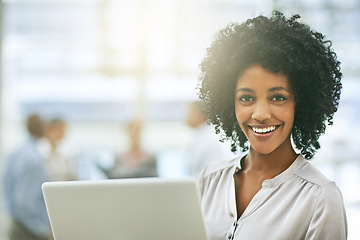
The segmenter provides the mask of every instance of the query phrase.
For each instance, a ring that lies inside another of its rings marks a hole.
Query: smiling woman
[[[306,239],[320,239],[341,240],[347,238],[347,221],[341,193],[335,183],[329,180],[308,162],[320,147],[318,140],[325,130],[327,124],[332,124],[333,115],[337,110],[340,96],[341,82],[340,64],[331,48],[331,42],[325,39],[323,35],[310,29],[310,27],[297,21],[298,14],[288,19],[279,12],[275,12],[271,18],[261,16],[248,20],[242,24],[233,24],[222,30],[209,49],[201,65],[200,86],[200,97],[204,102],[209,120],[218,132],[222,129],[225,133],[224,139],[231,138],[233,151],[239,148],[245,153],[241,157],[207,166],[202,172],[199,182],[202,198],[202,203],[211,240],[230,239],[285,239],[299,240]]]

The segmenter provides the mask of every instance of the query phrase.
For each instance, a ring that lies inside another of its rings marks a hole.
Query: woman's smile
[[[248,135],[252,135],[251,138],[252,139],[256,139],[257,141],[261,141],[263,142],[268,140],[271,141],[270,139],[276,134],[281,125],[268,125],[264,126],[254,125],[247,125],[247,128],[250,130],[245,132],[249,139],[251,137]]]
[[[253,126],[250,125],[248,126],[252,129],[254,133],[261,134],[265,134],[270,133],[276,130],[280,125],[273,125],[265,127],[261,126]]]

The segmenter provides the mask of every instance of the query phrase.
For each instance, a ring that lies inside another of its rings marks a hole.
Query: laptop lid
[[[55,240],[98,240],[102,239],[111,240],[193,240],[207,240],[207,236],[200,204],[200,199],[196,183],[194,179],[137,178],[137,179],[106,180],[96,181],[52,182],[44,183],[42,187],[49,218]]]

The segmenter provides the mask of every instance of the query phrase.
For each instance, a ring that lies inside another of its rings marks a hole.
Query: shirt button
[[[229,240],[232,239],[232,235],[233,236],[230,232],[228,235],[228,238]]]

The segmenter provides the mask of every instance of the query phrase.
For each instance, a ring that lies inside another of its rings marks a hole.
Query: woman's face
[[[235,113],[239,125],[249,141],[252,149],[261,154],[270,154],[281,146],[286,146],[291,147],[290,140],[290,135],[294,120],[295,105],[294,96],[287,77],[280,73],[273,73],[259,65],[253,65],[248,68],[238,79],[235,91]]]

